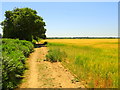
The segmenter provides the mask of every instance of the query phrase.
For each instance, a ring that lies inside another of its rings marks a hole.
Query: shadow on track
[[[46,46],[47,42],[42,43],[44,44],[34,44],[34,47],[37,48],[44,47],[48,47]]]

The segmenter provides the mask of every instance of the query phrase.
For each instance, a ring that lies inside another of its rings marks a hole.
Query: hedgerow
[[[25,40],[11,39],[2,39],[2,88],[5,89],[12,89],[16,87],[17,87],[17,86],[20,82],[20,81],[25,69],[26,69],[25,64],[26,57],[28,57],[28,56],[32,51],[33,53],[33,44],[30,42]]]

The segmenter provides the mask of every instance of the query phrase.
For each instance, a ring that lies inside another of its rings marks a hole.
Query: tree
[[[0,32],[0,38],[2,38],[2,34]]]
[[[5,17],[6,17],[4,21],[0,24],[4,27],[2,27],[3,29],[3,38],[18,38],[22,40],[25,40],[32,41],[32,39],[38,40],[38,38],[46,38],[45,31],[46,33],[46,29],[44,27],[46,26],[44,20],[43,22],[43,18],[40,16],[38,16],[36,11],[31,9],[32,8],[16,8],[11,11],[6,11],[5,13]]]

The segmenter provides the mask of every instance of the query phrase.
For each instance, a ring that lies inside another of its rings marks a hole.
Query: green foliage
[[[36,44],[37,41],[34,39],[32,41],[33,44]]]
[[[23,40],[13,39],[2,39],[2,57],[3,55],[2,62],[2,83],[3,89],[11,89],[15,88],[20,81],[22,75],[26,67],[25,66],[25,62],[26,58],[29,54],[29,53],[33,51],[33,44],[31,42]]]
[[[22,40],[25,40],[32,41],[32,39],[34,39],[38,41],[39,38],[46,38],[45,34],[46,30],[44,27],[45,26],[45,22],[44,22],[42,17],[38,16],[36,11],[31,9],[32,8],[16,8],[11,11],[6,11],[5,13],[5,17],[6,17],[4,21],[0,24],[3,26],[3,37],[6,38],[18,38]]]
[[[65,52],[59,50],[61,49],[57,48],[53,49],[55,48],[51,48],[46,56],[46,60],[52,62],[60,62],[67,57]]]

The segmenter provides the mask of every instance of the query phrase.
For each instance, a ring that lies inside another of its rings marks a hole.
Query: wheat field
[[[65,52],[67,56],[66,59],[62,60],[62,64],[72,72],[70,73],[73,73],[79,81],[84,81],[86,85],[86,87],[91,88],[117,88],[118,86],[118,39],[47,39],[48,45],[49,49],[52,48],[59,48],[60,50]]]

